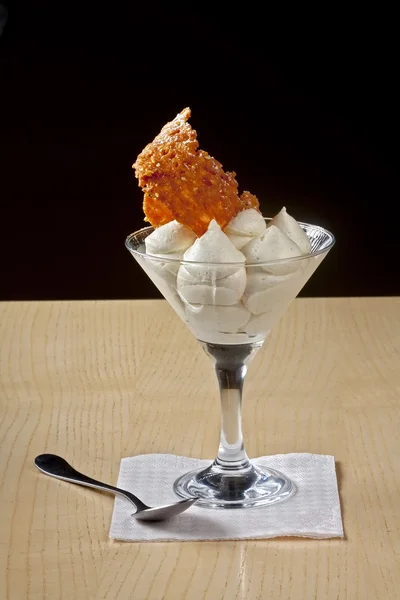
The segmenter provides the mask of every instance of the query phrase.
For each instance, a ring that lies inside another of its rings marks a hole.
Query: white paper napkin
[[[110,538],[124,541],[221,540],[268,538],[284,536],[297,536],[315,538],[343,537],[343,532],[334,456],[298,453],[261,457],[253,460],[256,464],[277,469],[289,476],[298,488],[295,495],[283,502],[262,507],[239,509],[208,509],[194,506],[175,518],[161,522],[139,521],[131,516],[134,511],[130,501],[116,496],[110,531]],[[173,484],[176,478],[192,469],[208,466],[212,461],[190,458],[168,454],[148,454],[122,459],[117,485],[134,493],[150,506],[162,505],[179,499],[173,491]]]

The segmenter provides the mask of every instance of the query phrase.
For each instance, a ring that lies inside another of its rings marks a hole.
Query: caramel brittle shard
[[[259,207],[258,199],[249,192],[245,192],[239,197],[235,173],[225,173],[220,163],[206,152],[198,149],[197,133],[188,122],[192,112],[186,107],[174,120],[166,124],[152,142],[145,147],[134,163],[135,174],[144,193],[143,207],[146,219],[153,227],[158,227],[174,219],[191,228],[199,237],[206,231],[211,220],[215,219],[222,229],[241,210]]]

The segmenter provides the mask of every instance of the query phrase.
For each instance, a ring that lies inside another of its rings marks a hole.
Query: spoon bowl
[[[136,512],[131,515],[138,520],[158,521],[169,519],[178,515],[190,508],[197,500],[197,498],[184,499],[173,503],[155,507],[151,507],[142,502],[139,498],[129,491],[98,481],[79,472],[72,467],[66,460],[59,456],[52,454],[41,454],[35,458],[34,464],[40,471],[49,476],[75,484],[93,488],[124,497],[130,501],[136,508]]]

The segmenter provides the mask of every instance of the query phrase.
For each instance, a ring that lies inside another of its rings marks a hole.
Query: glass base
[[[181,498],[188,498],[199,497],[199,501],[195,505],[207,508],[240,508],[261,506],[278,503],[291,497],[296,491],[295,486],[288,477],[276,470],[261,468],[250,463],[246,466],[238,469],[231,469],[221,466],[215,461],[211,466],[205,469],[198,469],[185,474],[176,480],[174,484],[174,490]]]

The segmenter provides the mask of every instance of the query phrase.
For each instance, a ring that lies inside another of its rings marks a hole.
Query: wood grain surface
[[[290,452],[333,454],[336,458],[345,533],[345,540],[278,539],[262,541],[179,543],[118,543],[107,538],[114,498],[43,476],[33,466],[33,458],[44,451],[60,454],[82,471],[115,484],[121,457],[150,452],[168,452],[212,459],[217,449],[219,430],[218,390],[211,363],[189,331],[164,301],[12,302],[0,304],[1,383],[0,394],[0,598],[5,600],[42,599],[174,599],[361,599],[393,600],[400,598],[400,298],[330,299],[296,299],[250,366],[246,383],[243,415],[246,446],[250,456]]]

